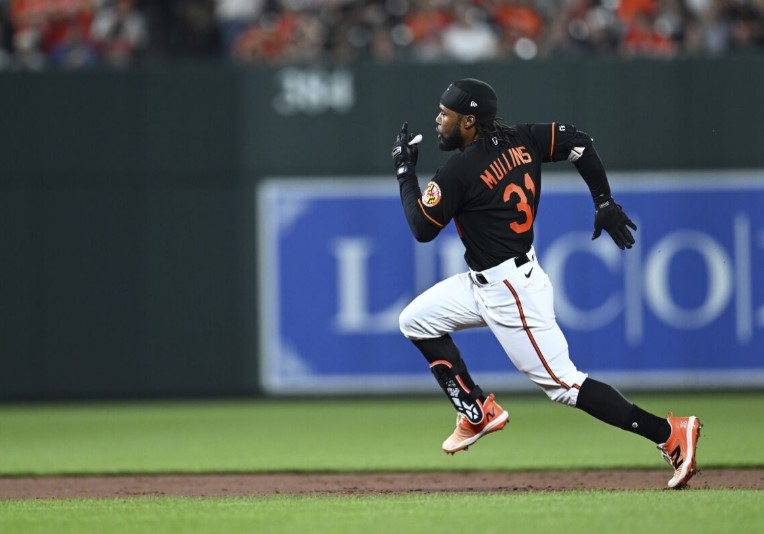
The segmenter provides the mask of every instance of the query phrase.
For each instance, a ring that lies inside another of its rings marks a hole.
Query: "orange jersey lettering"
[[[531,155],[523,145],[519,147],[511,147],[501,154],[500,157],[491,162],[488,167],[481,173],[480,178],[490,190],[514,168],[523,164],[530,164],[533,160]]]

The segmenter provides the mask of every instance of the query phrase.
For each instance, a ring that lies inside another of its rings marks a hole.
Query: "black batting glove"
[[[616,204],[612,198],[606,198],[606,199],[595,202],[594,232],[591,239],[593,240],[599,237],[603,229],[609,234],[617,246],[622,250],[632,248],[635,242],[635,240],[629,228],[636,231],[637,227],[623,211],[620,205]]]
[[[408,123],[404,122],[400,132],[396,137],[392,149],[392,156],[398,177],[402,177],[415,174],[415,168],[418,157],[418,148],[417,144],[408,144],[414,138],[414,134],[409,134],[408,129]]]

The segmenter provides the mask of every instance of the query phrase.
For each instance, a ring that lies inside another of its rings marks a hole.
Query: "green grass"
[[[500,402],[512,413],[509,428],[483,441],[471,451],[451,457],[440,452],[440,442],[453,429],[454,413],[443,398],[123,403],[0,406],[0,476],[60,474],[245,472],[254,471],[470,470],[562,469],[622,467],[666,468],[652,444],[639,437],[601,424],[580,411],[553,404],[542,396],[501,396]],[[485,494],[446,493],[369,496],[280,496],[237,498],[158,498],[0,501],[0,532],[17,533],[238,533],[329,533],[510,532],[637,533],[763,532],[762,492],[700,489],[678,492],[657,489],[648,491],[611,491]],[[764,425],[759,424],[763,392],[739,394],[640,395],[631,399],[654,413],[697,414],[705,424],[699,454],[700,467],[764,466]]]
[[[500,400],[512,414],[508,427],[465,454],[446,456],[440,449],[440,443],[453,429],[454,413],[444,398],[392,400],[366,399],[287,401],[124,403],[69,405],[2,406],[0,412],[0,475],[189,472],[303,471],[488,469],[495,470],[664,466],[652,444],[641,438],[600,423],[582,412],[552,403],[540,395],[519,397],[505,396]],[[732,395],[633,396],[634,402],[655,413],[697,414],[705,424],[698,461],[705,467],[764,466],[764,425],[758,425],[764,392]]]
[[[707,490],[703,491],[585,492],[506,494],[439,494],[344,497],[335,496],[238,498],[232,499],[151,498],[120,500],[38,501],[0,502],[0,532],[76,534],[91,532],[164,534],[169,533],[330,533],[334,534],[355,533],[373,534],[438,532],[527,533],[547,533],[562,530],[569,533],[680,533],[761,532],[764,527],[764,516],[761,511],[761,491]]]

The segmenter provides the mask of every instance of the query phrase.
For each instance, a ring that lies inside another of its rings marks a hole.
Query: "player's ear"
[[[463,125],[465,129],[470,129],[474,127],[476,123],[476,117],[473,115],[466,115],[464,116],[463,117]]]

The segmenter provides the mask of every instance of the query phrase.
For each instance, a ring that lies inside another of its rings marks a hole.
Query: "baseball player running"
[[[450,333],[461,329],[489,327],[514,365],[556,402],[581,409],[595,418],[653,441],[675,472],[668,482],[670,488],[683,488],[696,472],[696,448],[702,426],[696,416],[660,418],[631,403],[614,388],[581,372],[570,359],[566,338],[557,324],[553,306],[553,288],[533,249],[534,224],[540,197],[542,163],[570,160],[587,185],[594,201],[594,240],[605,230],[621,250],[630,249],[635,242],[632,231],[638,228],[613,199],[606,173],[589,135],[570,124],[522,124],[508,127],[497,115],[497,95],[489,84],[475,79],[461,79],[450,84],[441,97],[435,122],[440,150],[455,151],[421,191],[416,174],[419,136],[411,135],[405,122],[391,149],[405,215],[414,236],[420,242],[432,241],[452,219],[464,246],[468,271],[445,279],[416,297],[400,314],[400,330],[424,355],[436,380],[458,412],[456,429],[441,445],[446,454],[465,450],[485,435],[502,429],[509,421],[509,413],[475,383]]]

